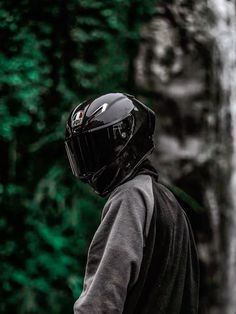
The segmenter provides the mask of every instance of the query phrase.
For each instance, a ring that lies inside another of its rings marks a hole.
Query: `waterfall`
[[[161,177],[169,179],[175,185],[181,184],[184,190],[195,197],[207,209],[204,213],[204,227],[201,219],[196,231],[200,261],[203,266],[201,274],[202,294],[200,301],[200,313],[222,314],[236,314],[236,0],[180,1],[175,0],[170,3],[161,1],[157,6],[157,15],[142,28],[142,38],[135,64],[135,84],[144,98],[147,94],[153,98],[154,108],[160,116],[157,138],[159,145],[155,158]]]
[[[228,195],[230,199],[228,208],[221,208],[221,213],[224,218],[222,233],[223,238],[222,255],[222,265],[221,270],[226,273],[222,276],[221,289],[219,294],[223,296],[222,303],[223,301],[224,314],[236,314],[236,5],[235,0],[228,1],[226,0],[209,0],[208,5],[215,18],[213,25],[210,32],[214,39],[217,55],[216,60],[220,60],[220,64],[214,64],[218,72],[217,75],[219,80],[221,89],[220,108],[218,114],[222,149],[228,145],[230,145],[231,156],[230,161],[231,172],[229,175]],[[230,128],[231,134],[229,134],[228,121],[230,116]]]

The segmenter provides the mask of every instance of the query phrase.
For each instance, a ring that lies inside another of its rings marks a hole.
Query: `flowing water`
[[[223,302],[224,314],[236,314],[236,2],[224,0],[208,0],[208,6],[215,16],[215,21],[210,31],[215,41],[215,49],[217,56],[215,60],[221,61],[214,65],[216,69],[218,78],[220,83],[221,93],[219,114],[218,118],[220,127],[221,140],[224,146],[231,145],[231,155],[230,162],[231,171],[229,181],[228,194],[230,199],[228,208],[221,208],[225,223],[223,230],[224,244],[222,255],[224,268],[220,270],[225,272],[222,278],[221,287],[222,291],[219,293],[223,295]],[[230,117],[230,129],[228,126],[228,117]]]

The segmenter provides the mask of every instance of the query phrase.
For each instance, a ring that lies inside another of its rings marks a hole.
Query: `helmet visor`
[[[67,154],[73,174],[78,177],[85,178],[90,175],[96,172],[104,166],[110,163],[113,159],[117,157],[129,140],[132,134],[133,130],[133,116],[128,116],[127,118],[118,123],[108,127],[77,134],[73,135],[65,141],[65,145]]]

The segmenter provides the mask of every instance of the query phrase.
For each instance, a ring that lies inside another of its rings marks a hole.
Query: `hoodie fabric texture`
[[[165,187],[158,182],[158,175],[151,166],[145,166],[138,171],[126,182],[119,186],[113,191],[104,207],[101,218],[101,222],[94,236],[89,248],[85,274],[83,290],[79,298],[74,304],[74,314],[155,314],[197,314],[198,310],[199,270],[196,248],[190,224],[184,212],[172,193]]]

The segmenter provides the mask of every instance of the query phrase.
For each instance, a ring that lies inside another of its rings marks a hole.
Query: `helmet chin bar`
[[[111,189],[113,185],[116,180],[117,177],[120,171],[120,168],[117,168],[116,174],[114,175],[113,179],[110,183],[106,188],[106,190],[100,192],[95,189],[94,190],[96,193],[103,197],[105,197],[110,191],[110,187]]]
[[[99,171],[94,174],[93,178],[94,179],[87,183],[89,183],[96,193],[102,197],[106,196],[110,193],[118,186],[125,182],[125,181],[129,179],[129,178],[140,165],[152,152],[154,148],[155,147],[151,147],[151,148],[139,161],[135,164],[128,162],[124,169],[120,167],[118,167],[114,164],[119,164],[121,163],[121,159],[124,159],[129,156],[120,156],[113,162],[115,171],[109,175],[109,174],[105,172],[109,172],[109,166],[113,167],[110,165],[106,167],[102,167]],[[112,178],[108,185],[104,186],[105,187],[101,190],[100,191],[97,185],[95,184],[99,182],[99,180],[104,180],[102,179],[106,176],[110,176]],[[134,160],[136,159],[135,157]]]

